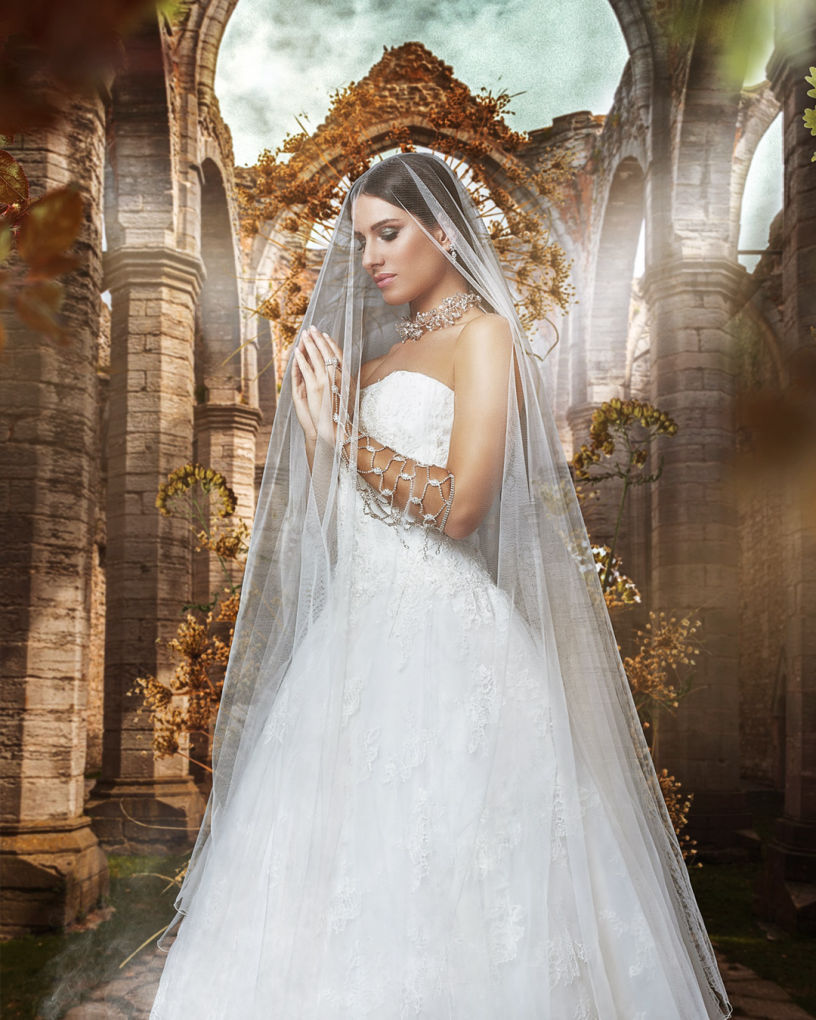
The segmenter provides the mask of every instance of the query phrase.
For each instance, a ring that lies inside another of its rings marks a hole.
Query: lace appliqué
[[[498,701],[498,693],[493,669],[483,664],[478,669],[478,679],[474,684],[465,707],[471,730],[467,746],[469,752],[474,753],[479,749],[484,740],[488,723]]]
[[[341,872],[336,883],[327,913],[327,928],[334,933],[342,932],[351,921],[360,916],[362,900],[360,893],[346,865]]]
[[[581,974],[581,963],[587,963],[584,947],[565,932],[557,935],[547,941],[547,955],[549,963],[549,978],[551,985],[555,986],[565,983],[572,983]]]
[[[645,917],[642,912],[633,906],[633,915],[631,920],[626,920],[610,908],[603,909],[599,914],[599,919],[607,924],[617,939],[624,939],[634,955],[629,965],[628,972],[630,977],[636,977],[645,970],[656,966],[657,960],[654,943]]]
[[[407,727],[406,734],[399,757],[391,756],[385,760],[383,775],[383,782],[389,783],[396,778],[405,781],[409,779],[413,770],[425,761],[430,744],[431,736],[428,730],[420,726],[416,720],[412,719]]]
[[[525,931],[526,914],[522,904],[512,902],[508,894],[504,894],[489,915],[490,922],[488,935],[492,960],[498,964],[506,963],[516,958],[518,951],[518,944]]]
[[[374,772],[374,765],[380,752],[381,727],[375,727],[366,730],[354,756],[354,762],[352,769],[358,783],[363,782],[371,778]]]

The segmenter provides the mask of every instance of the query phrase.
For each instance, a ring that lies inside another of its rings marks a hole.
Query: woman
[[[344,204],[282,385],[256,516],[241,603],[214,739],[213,793],[176,906],[183,920],[169,953],[151,1017],[159,1018],[485,1018],[691,1020],[732,1015],[628,690],[574,493],[544,394],[539,362],[524,338],[489,238],[466,191],[446,163],[430,154],[409,152],[379,162],[355,181]]]

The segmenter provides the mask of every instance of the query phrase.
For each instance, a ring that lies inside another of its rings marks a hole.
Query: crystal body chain
[[[421,525],[444,532],[454,497],[454,474],[446,469],[422,463],[398,453],[367,434],[359,434],[358,439],[358,453],[356,469],[367,483],[384,513],[380,519],[395,526],[407,524]],[[351,466],[351,447],[354,435],[348,418],[341,423],[339,409],[339,389],[333,376],[331,385],[333,422],[343,427],[344,438],[341,447],[342,458]],[[369,457],[360,465],[360,451],[365,451]]]

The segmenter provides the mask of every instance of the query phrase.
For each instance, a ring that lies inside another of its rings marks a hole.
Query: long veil
[[[488,571],[510,613],[521,618],[537,650],[540,672],[530,682],[549,685],[569,847],[574,861],[582,860],[580,767],[597,789],[636,885],[660,954],[676,968],[678,987],[689,986],[678,1015],[717,1018],[731,1015],[727,998],[634,706],[602,594],[580,509],[549,405],[540,359],[532,354],[487,231],[464,185],[445,161],[427,153],[403,153],[376,163],[352,184],[343,206],[300,329],[313,324],[334,338],[343,351],[340,401],[354,423],[359,412],[361,365],[387,352],[397,339],[395,325],[408,309],[389,306],[360,262],[350,214],[356,197],[387,175],[389,202],[405,209],[437,245],[429,225],[437,222],[455,242],[457,269],[484,304],[510,322],[520,391],[511,371],[508,378],[505,452],[501,489],[476,530],[463,541]],[[348,607],[355,575],[355,485],[345,485],[341,445],[319,444],[310,474],[302,432],[293,410],[290,360],[283,379],[256,510],[238,616],[214,735],[213,784],[206,812],[175,907],[178,912],[159,944],[161,948],[196,896],[209,853],[222,834],[221,823],[299,647],[310,638],[330,644],[332,677],[326,704],[320,706],[324,723],[320,745],[304,750],[316,756],[314,782],[301,809],[310,816],[315,868],[329,868],[336,843],[335,797],[345,781],[338,766],[338,730],[349,679],[345,671],[349,637]],[[513,683],[510,615],[497,616],[490,641],[498,688]],[[411,658],[418,669],[429,668],[444,637],[429,618],[412,636]],[[588,941],[595,922],[588,871],[573,878],[586,891],[576,899]],[[398,582],[389,563],[375,564],[367,580],[385,594]],[[484,752],[490,782],[490,746]]]

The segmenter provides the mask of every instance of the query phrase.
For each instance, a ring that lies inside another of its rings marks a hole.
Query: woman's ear
[[[440,245],[447,249],[449,246],[449,240],[445,232],[441,226],[437,225],[431,231],[433,237],[438,241]]]

